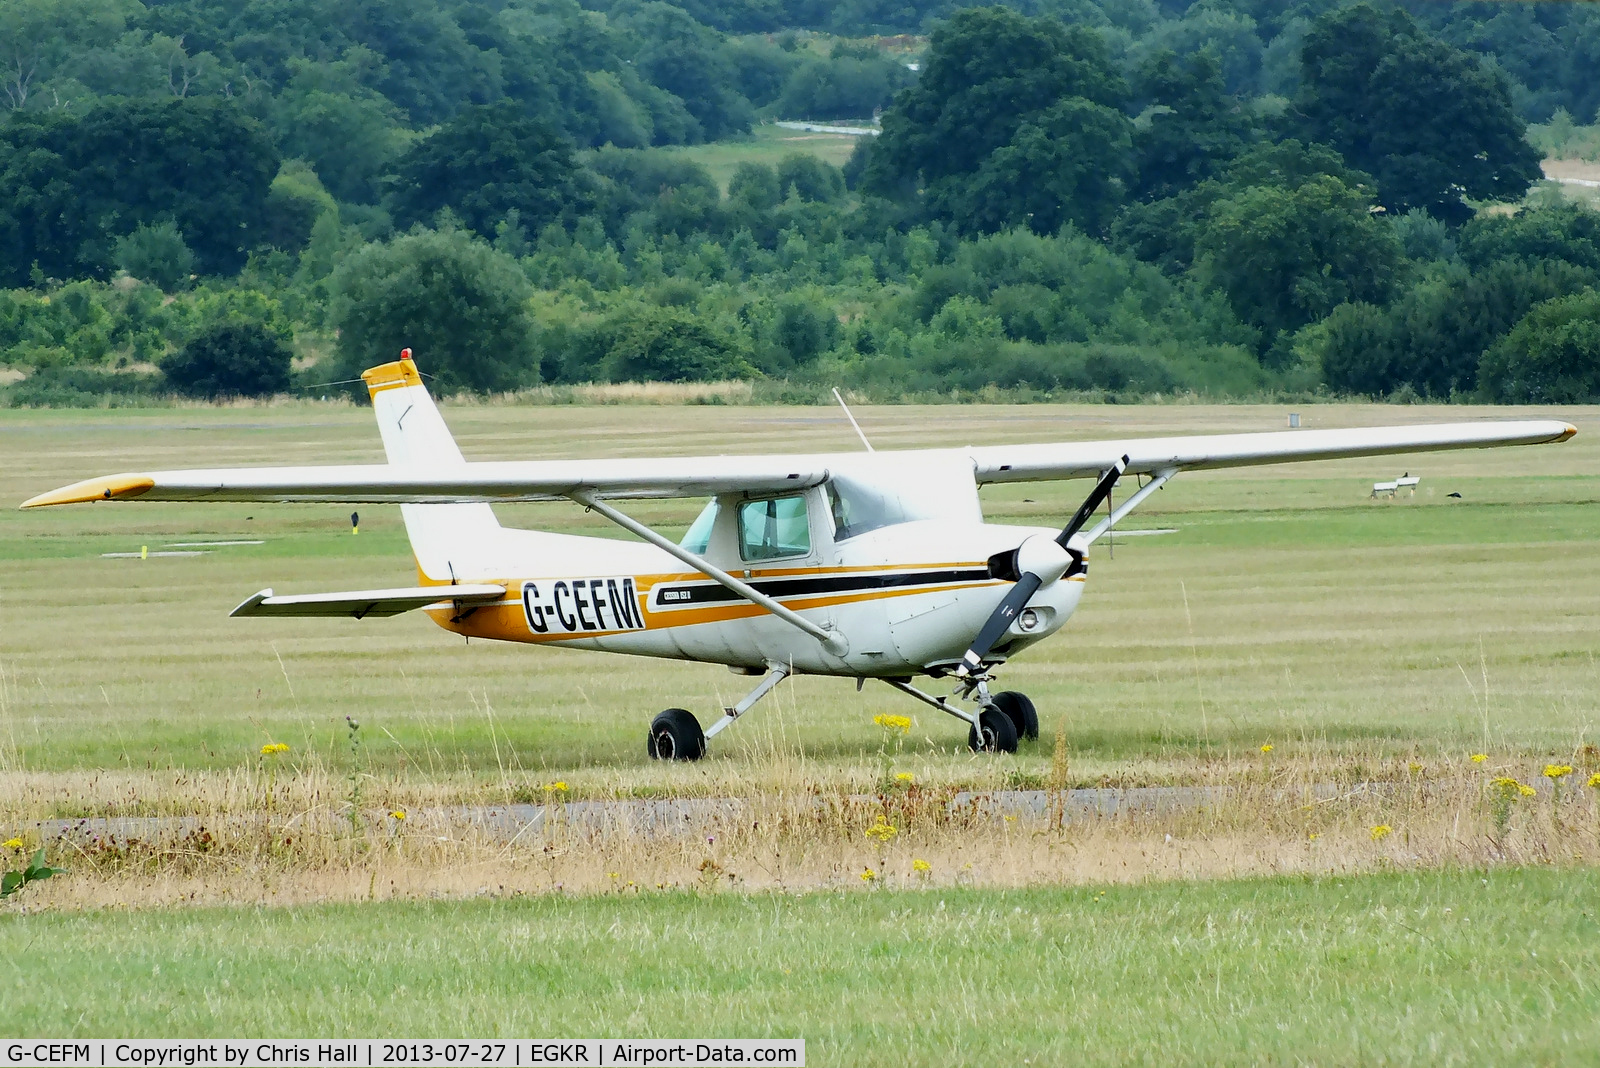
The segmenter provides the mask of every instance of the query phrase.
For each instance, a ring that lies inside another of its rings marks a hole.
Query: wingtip
[[[63,504],[126,499],[138,496],[154,488],[155,480],[147,476],[123,474],[86,480],[32,497],[20,505],[21,510]]]
[[[1573,424],[1567,423],[1562,433],[1557,439],[1558,442],[1563,442],[1573,437],[1578,432],[1577,429]]]

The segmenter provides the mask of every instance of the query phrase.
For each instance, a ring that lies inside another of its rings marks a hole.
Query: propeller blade
[[[980,668],[984,659],[1042,584],[1041,578],[1036,574],[1030,572],[1023,574],[984,625],[963,658],[958,671],[960,675],[970,674]]]
[[[1125,455],[1104,472],[1099,481],[1055,541],[1065,548],[1067,543],[1087,522],[1097,511],[1099,507],[1108,497],[1130,462],[1129,456]]]
[[[958,677],[965,677],[981,670],[983,661],[1033,596],[1045,584],[1045,577],[1031,567],[1046,569],[1052,582],[1058,579],[1066,568],[1066,557],[1062,556],[1057,566],[1051,567],[1050,555],[1031,551],[1028,546],[1039,544],[1031,539],[1008,556],[1012,566],[1020,572],[1013,587],[986,621],[964,656],[956,672]],[[1106,500],[1129,463],[1129,457],[1125,455],[1105,472],[1073,517],[1054,540],[1061,549],[1065,549],[1081,562],[1083,553],[1068,548],[1068,543],[1097,511],[1101,503]],[[1022,571],[1025,556],[1033,566]]]

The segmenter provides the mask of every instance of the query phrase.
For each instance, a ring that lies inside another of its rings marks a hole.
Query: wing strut
[[[572,500],[599,513],[611,521],[666,552],[742,597],[760,606],[779,618],[818,640],[826,651],[840,657],[849,650],[843,636],[822,627],[710,563],[643,524],[612,507],[588,491],[578,490],[567,494]]]
[[[1091,544],[1105,534],[1148,497],[1151,493],[1160,488],[1180,470],[1175,467],[1167,467],[1154,472],[1154,477],[1130,497],[1107,518],[1101,521],[1084,536],[1084,544]]]

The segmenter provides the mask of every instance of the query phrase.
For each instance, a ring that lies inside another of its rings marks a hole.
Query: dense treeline
[[[1600,215],[1541,190],[1513,214],[1485,205],[1522,203],[1541,171],[1524,123],[1573,141],[1599,101],[1581,58],[1600,46],[1600,19],[1586,6],[1297,2],[1088,0],[979,8],[760,0],[688,2],[294,0],[236,6],[211,0],[0,0],[0,75],[11,110],[0,135],[0,360],[28,376],[8,392],[13,403],[66,403],[171,390],[199,395],[261,394],[341,380],[409,344],[446,390],[506,391],[541,383],[762,377],[805,397],[834,382],[892,397],[1000,387],[1019,394],[1298,393],[1556,402],[1599,398]],[[882,108],[881,137],[864,137],[843,171],[805,153],[741,164],[722,187],[683,145],[736,141],[767,117],[865,120]],[[926,40],[844,40],[812,31],[906,33],[930,29]]]

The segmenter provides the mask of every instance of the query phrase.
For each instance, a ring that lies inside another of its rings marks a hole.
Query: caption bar
[[[0,1065],[21,1068],[55,1068],[62,1066],[113,1066],[121,1068],[364,1068],[461,1066],[465,1068],[585,1068],[736,1065],[805,1066],[804,1040],[522,1040],[171,1040],[10,1041],[0,1044]]]

